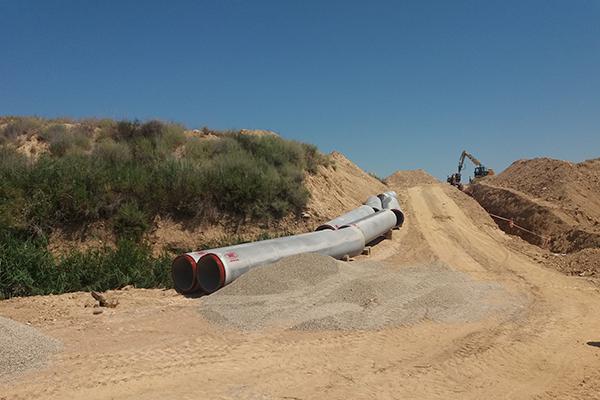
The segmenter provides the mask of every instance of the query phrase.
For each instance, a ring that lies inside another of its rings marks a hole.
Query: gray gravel
[[[17,322],[8,318],[0,317],[0,381],[7,380],[28,369],[42,366],[47,361],[48,357],[59,350],[61,346],[59,342],[40,333],[34,328]]]
[[[307,330],[362,330],[379,329],[391,326],[405,326],[424,321],[454,323],[475,321],[490,317],[505,318],[516,314],[522,309],[526,299],[514,293],[509,293],[498,283],[477,281],[465,274],[453,270],[443,265],[429,265],[399,268],[384,263],[372,262],[343,263],[326,256],[310,254],[286,258],[275,263],[251,270],[223,289],[200,300],[200,312],[210,321],[230,327],[245,330],[268,328]]]

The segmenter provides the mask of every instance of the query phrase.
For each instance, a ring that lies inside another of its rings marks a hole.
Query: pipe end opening
[[[213,293],[225,285],[225,270],[222,262],[218,256],[212,253],[202,256],[197,263],[197,282],[200,288],[207,293]]]
[[[391,209],[391,211],[395,214],[396,218],[396,226],[394,227],[398,228],[402,226],[404,222],[404,214],[401,210],[397,209]]]
[[[196,289],[196,263],[192,257],[188,255],[181,255],[174,260],[172,265],[171,272],[173,282],[176,290],[181,293],[190,293]]]

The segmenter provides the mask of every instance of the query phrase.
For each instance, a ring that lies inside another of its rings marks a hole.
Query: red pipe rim
[[[178,292],[185,293],[192,293],[198,289],[198,285],[196,277],[197,275],[197,266],[196,262],[193,257],[187,254],[183,254],[175,258],[172,265],[171,275],[175,288]],[[183,288],[177,287],[174,270],[173,266],[182,258],[185,258],[188,262],[192,270],[192,280],[191,285],[187,288]]]
[[[218,269],[219,277],[219,283],[213,291],[212,288],[207,289],[200,284],[200,276],[201,275],[197,274],[197,282],[199,287],[207,293],[211,293],[221,288],[225,285],[226,275],[224,265],[222,261],[218,255],[214,253],[208,253],[201,256],[198,262],[207,257],[214,261]]]

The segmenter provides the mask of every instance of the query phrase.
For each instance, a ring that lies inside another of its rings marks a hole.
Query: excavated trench
[[[486,183],[480,182],[469,186],[465,192],[473,197],[487,212],[491,214],[499,227],[506,233],[518,236],[532,244],[546,248],[555,253],[571,253],[587,248],[600,247],[600,234],[579,228],[573,220],[552,203],[534,199],[516,190],[494,186]],[[508,221],[497,217],[505,218],[513,222]]]

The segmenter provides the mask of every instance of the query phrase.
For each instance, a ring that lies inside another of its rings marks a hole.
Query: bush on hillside
[[[19,135],[26,135],[30,134],[41,127],[43,125],[43,121],[39,118],[35,117],[11,117],[7,118],[9,121],[0,131],[0,144],[1,144],[15,140]]]
[[[85,120],[78,123],[68,120],[45,121],[35,118],[4,118],[0,141],[0,296],[58,293],[76,290],[103,290],[130,284],[144,287],[168,285],[168,259],[152,257],[143,237],[157,215],[180,219],[233,217],[241,221],[248,219],[266,220],[300,212],[310,196],[303,184],[304,174],[314,172],[319,165],[327,165],[328,160],[312,146],[271,136],[251,136],[232,131],[211,131],[211,139],[187,138],[182,126],[170,123],[129,121]],[[85,253],[76,252],[60,259],[53,258],[47,249],[46,237],[56,228],[79,228],[97,221],[106,221],[115,233],[119,242],[117,249],[104,248]],[[15,141],[19,135],[34,133],[49,144],[50,153],[43,154],[36,159],[30,159],[16,150]]]
[[[64,124],[50,123],[38,132],[40,137],[50,143],[51,155],[43,155],[35,162],[28,162],[14,150],[2,149],[6,162],[0,163],[0,176],[4,178],[0,185],[0,221],[13,228],[23,228],[24,223],[31,233],[50,232],[54,225],[81,225],[103,219],[112,220],[116,233],[128,238],[138,238],[149,225],[141,220],[149,221],[158,215],[185,218],[203,217],[225,213],[240,218],[269,219],[300,211],[308,201],[308,192],[303,185],[303,175],[328,161],[315,147],[273,136],[255,136],[223,131],[215,140],[186,139],[181,125],[154,122],[122,121],[112,124],[104,122],[104,129],[113,130],[109,135],[105,135],[89,150],[89,137],[95,129],[90,121],[67,128]],[[173,151],[183,145],[183,158],[176,157]],[[131,230],[123,228],[128,222],[133,224]],[[133,213],[132,203],[139,213]]]
[[[148,218],[135,202],[131,202],[123,204],[119,207],[113,219],[113,228],[115,232],[119,237],[137,242],[141,241],[143,234],[149,227]]]
[[[168,255],[153,257],[149,247],[130,241],[120,241],[115,249],[103,248],[85,252],[77,251],[59,259],[54,258],[46,248],[46,242],[42,239],[32,239],[12,232],[4,231],[0,233],[0,298],[9,298],[15,296],[54,294],[77,291],[88,291],[92,290],[103,291],[130,285],[143,288],[160,287],[171,287],[172,283],[169,275],[171,259]]]

